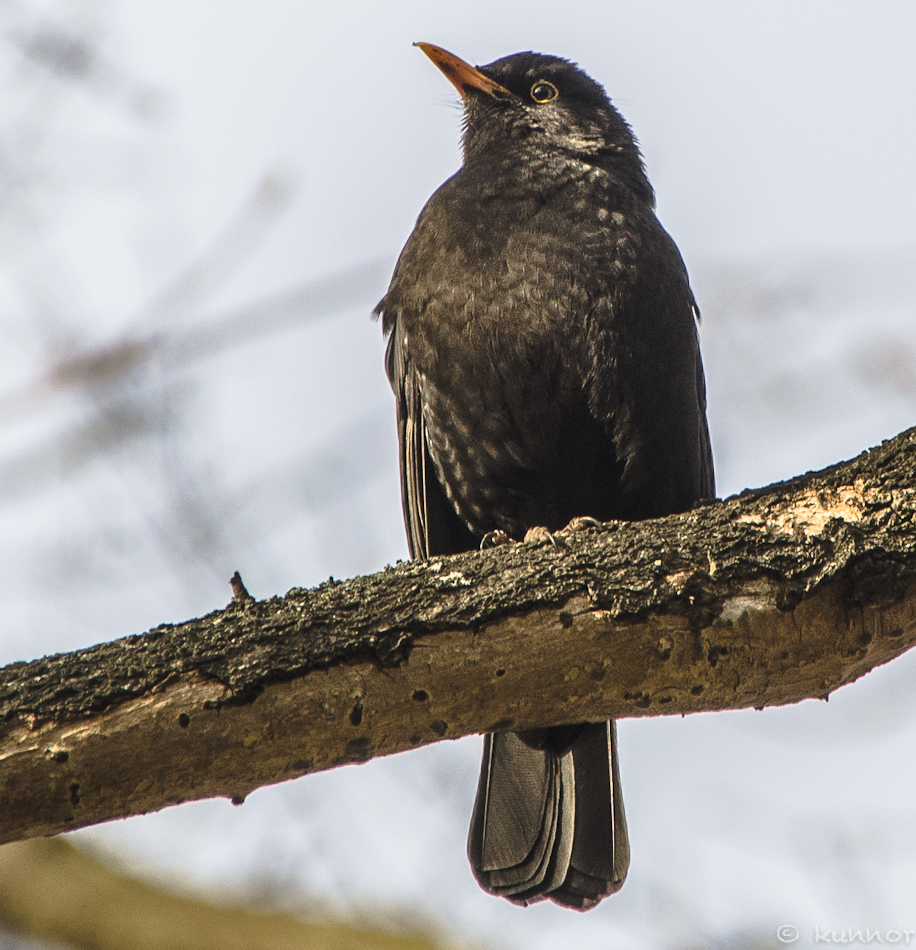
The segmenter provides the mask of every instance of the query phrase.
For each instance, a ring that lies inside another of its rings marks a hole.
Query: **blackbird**
[[[557,532],[575,518],[639,520],[681,512],[714,493],[713,466],[706,420],[705,386],[696,326],[698,311],[679,250],[654,215],[654,197],[634,135],[601,86],[568,60],[531,52],[516,53],[476,69],[436,45],[417,43],[459,91],[464,103],[463,167],[432,194],[398,260],[389,289],[377,308],[387,337],[386,370],[396,397],[403,507],[411,555],[417,558],[468,551],[494,535],[521,540],[531,528]],[[613,721],[487,734],[468,847],[473,872],[483,888],[521,905],[548,898],[562,905],[586,910],[622,886],[630,861]]]

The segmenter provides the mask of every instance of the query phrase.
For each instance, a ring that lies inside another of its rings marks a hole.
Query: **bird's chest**
[[[477,245],[454,252],[452,277],[439,282],[406,328],[412,337],[409,345],[430,427],[441,434],[466,427],[468,431],[459,437],[478,442],[493,455],[497,445],[510,446],[517,456],[532,456],[529,446],[546,438],[559,423],[564,409],[582,388],[587,371],[586,345],[590,310],[586,283],[575,279],[573,255],[555,244],[555,234],[543,234],[527,227],[499,230],[481,237]]]
[[[595,319],[605,321],[610,308],[594,306],[616,290],[613,274],[616,221],[607,209],[605,195],[586,180],[549,193],[526,190],[516,195],[459,189],[457,197],[446,193],[416,234],[416,259],[409,270],[422,277],[411,285],[403,319],[414,363],[432,386],[458,400],[487,401],[494,410],[501,405],[518,413],[533,407],[544,411],[550,401],[562,400],[589,372],[589,341],[598,333],[614,333],[612,325],[595,327]]]
[[[587,412],[589,380],[590,293],[580,251],[570,242],[559,241],[556,227],[538,231],[534,220],[519,227],[501,227],[444,253],[452,261],[404,327],[421,398],[428,445],[439,475],[460,515],[479,533],[498,526],[517,534],[525,524],[553,522],[551,498],[562,494],[563,486],[553,484],[564,470],[573,432],[580,430]]]
[[[476,200],[448,202],[418,236],[418,259],[410,270],[423,276],[409,290],[410,301],[402,318],[413,342],[410,348],[419,369],[443,385],[452,377],[461,388],[482,384],[495,399],[503,389],[511,399],[527,377],[552,380],[573,362],[584,340],[607,241],[606,229],[595,212],[591,221],[582,209],[589,204],[589,194],[574,188],[550,199],[536,193],[508,196],[477,195]]]
[[[418,276],[402,289],[399,331],[418,386],[429,448],[439,475],[460,515],[478,533],[498,526],[516,533],[523,524],[557,524],[568,513],[555,502],[583,483],[606,439],[605,411],[615,399],[607,355],[615,350],[617,330],[608,298],[617,292],[624,270],[614,265],[616,223],[600,195],[585,187],[569,187],[553,194],[525,193],[515,196],[479,194],[471,203],[464,188],[458,201],[442,196],[423,219],[405,253],[404,271]],[[581,499],[579,514],[594,508]]]

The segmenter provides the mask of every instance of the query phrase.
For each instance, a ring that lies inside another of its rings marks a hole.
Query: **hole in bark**
[[[413,700],[420,702],[424,702],[429,699],[429,695],[427,691],[420,689],[415,690],[412,696]]]
[[[236,795],[232,796],[230,800],[232,805],[236,806],[240,806],[244,804],[245,800],[245,795]]]
[[[345,748],[346,755],[355,757],[368,757],[370,752],[370,740],[366,737],[359,737],[348,741]]]
[[[77,782],[70,785],[70,803],[75,806],[79,804],[81,800],[80,791],[80,786]]]
[[[430,728],[440,737],[446,733],[448,729],[448,724],[441,720],[435,720],[430,723]]]
[[[358,697],[349,717],[352,726],[360,726],[362,719],[363,707],[361,702],[361,698]]]
[[[567,612],[561,612],[559,615],[559,620],[562,627],[565,628],[572,626],[574,619],[572,615]]]
[[[178,720],[179,726],[182,728],[188,728],[190,723],[190,719],[189,715],[183,713],[179,715]]]
[[[639,708],[648,708],[651,704],[651,699],[649,695],[645,693],[624,693],[624,700],[631,701]]]
[[[704,692],[705,687],[699,684],[692,687],[690,693],[695,696],[698,696]]]
[[[501,677],[505,675],[506,671],[504,668],[498,668],[496,671],[496,675],[497,677]]]
[[[69,757],[69,752],[62,750],[58,750],[60,751],[53,752],[51,756],[52,760],[58,763],[64,763],[68,761]]]

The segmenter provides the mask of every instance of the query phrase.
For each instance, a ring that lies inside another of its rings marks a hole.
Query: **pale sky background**
[[[525,48],[567,56],[604,84],[642,142],[662,221],[682,249],[700,304],[719,492],[723,495],[847,458],[916,422],[916,4],[908,0],[495,3],[112,2],[0,3],[0,570],[6,582],[0,656],[4,663],[107,640],[224,606],[236,568],[258,598],[374,569],[406,556],[398,492],[393,403],[383,372],[381,330],[369,318],[423,202],[460,162],[458,95],[411,42],[429,40],[479,64]],[[81,832],[75,837],[130,867],[165,879],[356,915],[388,909],[494,948],[675,948],[778,944],[776,927],[792,923],[812,947],[814,927],[916,928],[914,659],[905,658],[830,699],[786,709],[622,723],[620,752],[634,860],[624,891],[585,916],[544,905],[522,911],[479,891],[467,866],[463,844],[476,782],[479,739],[464,740],[255,792],[241,809],[211,801]],[[162,345],[128,372],[48,378],[61,359],[151,332]],[[343,273],[344,279],[283,310],[276,295]],[[182,335],[220,325],[233,313],[235,337],[221,330],[198,354]]]

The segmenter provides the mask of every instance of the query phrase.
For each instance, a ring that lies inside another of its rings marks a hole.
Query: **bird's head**
[[[651,204],[655,199],[647,178],[637,141],[625,119],[612,104],[603,87],[573,63],[558,57],[530,52],[517,53],[476,68],[444,49],[427,43],[417,43],[457,89],[462,98],[465,112],[463,144],[466,163],[484,155],[508,151],[520,162],[533,155],[541,162],[583,162],[609,170]]]

